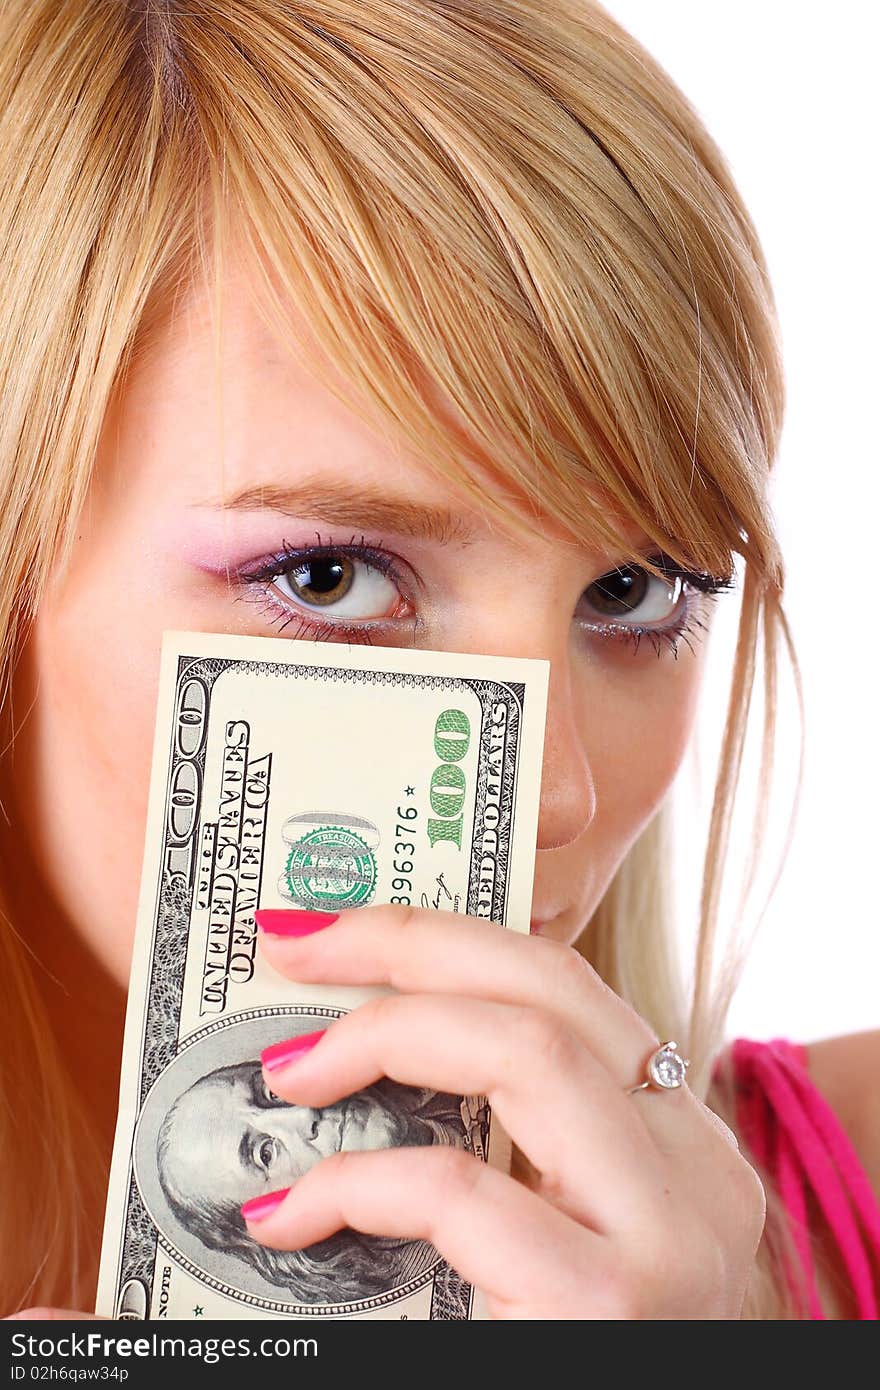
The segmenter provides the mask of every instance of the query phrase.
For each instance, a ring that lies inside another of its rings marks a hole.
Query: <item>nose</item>
[[[537,835],[537,850],[560,849],[578,839],[594,819],[596,808],[596,788],[587,752],[578,720],[578,702],[573,688],[571,663],[567,651],[557,650],[543,659],[550,659],[547,712]]]
[[[552,632],[545,618],[530,618],[527,623],[522,612],[513,631],[500,620],[492,622],[491,633],[469,631],[460,650],[490,654],[549,660],[550,665],[537,838],[537,850],[560,849],[578,839],[592,822],[596,812],[596,788],[579,717],[581,707],[569,647],[570,632],[562,632],[556,623]]]
[[[289,1149],[295,1149],[298,1142],[310,1148],[314,1147],[318,1134],[323,1110],[302,1105],[284,1105],[266,1113],[263,1120],[264,1128]]]

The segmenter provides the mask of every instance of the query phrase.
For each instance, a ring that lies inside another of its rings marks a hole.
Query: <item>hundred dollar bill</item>
[[[301,907],[328,911],[385,902],[465,913],[523,933],[529,930],[549,669],[548,661],[168,630],[163,637],[146,835],[124,1040],[118,1120],[110,1176],[96,1309],[103,1316],[132,1319],[360,1317],[461,1320],[486,1316],[483,1298],[425,1241],[390,1239],[343,1230],[301,1252],[273,1252],[250,1239],[239,1210],[242,1201],[284,1186],[336,1149],[449,1142],[498,1167],[509,1168],[511,1145],[483,1096],[448,1095],[385,1080],[322,1110],[282,1103],[263,1083],[259,1054],[269,1044],[323,1027],[384,989],[296,984],[263,961],[253,914],[257,907]]]

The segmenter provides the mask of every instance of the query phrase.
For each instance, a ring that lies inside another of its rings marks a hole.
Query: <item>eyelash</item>
[[[307,562],[343,556],[359,559],[394,582],[404,598],[411,603],[404,576],[392,555],[377,544],[368,544],[363,535],[358,543],[354,538],[342,545],[323,542],[316,531],[316,546],[295,548],[283,540],[281,548],[256,570],[240,573],[238,577],[244,587],[241,597],[257,603],[273,625],[284,631],[291,622],[300,617],[300,625],[294,635],[318,642],[334,635],[350,642],[372,645],[375,632],[388,630],[392,620],[369,620],[350,626],[340,621],[315,622],[293,611],[273,597],[268,586],[278,577],[295,571]],[[705,605],[737,587],[735,577],[718,577],[682,567],[663,551],[657,551],[647,557],[670,581],[681,580],[684,586],[684,605],[678,618],[665,629],[627,624],[583,624],[586,630],[603,641],[630,643],[637,655],[642,639],[652,641],[658,658],[665,643],[677,659],[679,643],[683,640],[694,651],[686,636],[707,628],[700,615]],[[608,572],[599,579],[607,579],[616,573],[644,567],[627,565]]]

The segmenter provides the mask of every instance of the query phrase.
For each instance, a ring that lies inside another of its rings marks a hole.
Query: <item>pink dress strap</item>
[[[811,1320],[825,1317],[817,1289],[807,1210],[807,1189],[811,1189],[836,1242],[853,1288],[859,1319],[878,1320],[875,1274],[880,1268],[880,1207],[860,1160],[836,1115],[808,1075],[806,1047],[781,1038],[762,1043],[740,1037],[729,1045],[736,1083],[736,1115],[738,1131],[775,1183],[787,1211],[794,1242],[802,1267],[802,1277],[787,1267],[788,1283]]]

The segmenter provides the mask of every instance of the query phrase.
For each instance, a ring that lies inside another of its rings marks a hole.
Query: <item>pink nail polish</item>
[[[258,1221],[270,1215],[284,1200],[291,1188],[288,1187],[263,1194],[242,1204],[240,1210],[246,1221]]]
[[[300,909],[257,909],[254,914],[254,918],[260,930],[276,935],[291,937],[302,937],[318,931],[336,921],[341,914]]]
[[[312,1049],[324,1035],[326,1028],[288,1039],[267,1047],[261,1054],[261,1060],[264,1067],[270,1071],[278,1070],[292,1063]]]

